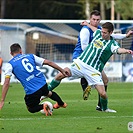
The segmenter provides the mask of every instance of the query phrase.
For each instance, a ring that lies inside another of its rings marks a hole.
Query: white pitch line
[[[51,121],[61,119],[63,119],[58,117],[58,118],[53,117],[55,118],[53,118],[49,116],[48,117],[42,118],[0,118],[0,121],[12,121],[16,120],[17,121],[23,121],[27,120],[25,121],[30,120],[39,120],[48,119],[46,120],[51,119],[53,120]],[[85,116],[87,117],[71,117],[72,120],[73,119],[83,119],[81,118],[86,119],[98,119],[105,118],[103,119],[112,118],[133,118],[133,116],[111,116],[99,117],[93,116],[95,117],[91,116],[93,117],[89,116]],[[62,118],[65,119],[70,119],[70,118]]]

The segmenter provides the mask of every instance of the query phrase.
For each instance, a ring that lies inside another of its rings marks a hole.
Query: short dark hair
[[[20,49],[21,51],[21,46],[17,43],[15,43],[11,45],[10,48],[11,53],[15,53],[19,52]]]
[[[107,22],[103,24],[102,23],[102,28],[104,28],[108,29],[108,32],[110,32],[114,30],[114,27],[112,23],[111,22]]]
[[[97,16],[101,16],[101,13],[97,10],[93,10],[90,14],[90,16],[94,15]]]

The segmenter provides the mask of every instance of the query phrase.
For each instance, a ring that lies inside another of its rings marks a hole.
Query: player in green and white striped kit
[[[106,62],[107,62],[114,52],[117,52],[114,50],[119,49],[117,48],[121,46],[119,45],[111,36],[109,41],[102,39],[101,30],[97,30],[95,33],[93,41],[91,42],[85,50],[86,51],[82,53],[79,57],[79,59],[83,61],[85,63],[91,66],[97,70],[101,72],[102,72],[104,66]]]
[[[115,110],[109,109],[107,105],[108,103],[108,99],[104,86],[101,73],[106,63],[113,54],[133,54],[133,51],[124,48],[120,48],[120,46],[111,36],[112,33],[114,29],[113,24],[109,22],[107,22],[102,25],[102,29],[100,30],[93,29],[93,25],[92,27],[89,27],[96,31],[94,33],[94,37],[92,41],[86,48],[80,56],[76,59],[74,61],[70,67],[65,68],[71,76],[71,77],[76,78],[80,78],[84,77],[87,81],[89,86],[94,86],[97,90],[100,96],[100,101],[102,106],[102,110],[106,112],[116,112]],[[63,78],[65,78],[62,73],[58,73],[54,79],[53,79],[49,85],[50,88],[52,89],[58,86]]]

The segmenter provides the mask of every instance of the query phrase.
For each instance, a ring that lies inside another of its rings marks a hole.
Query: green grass
[[[67,109],[61,108],[57,110],[54,110],[53,115],[47,117],[39,112],[34,114],[29,113],[26,108],[23,98],[25,94],[21,85],[19,84],[11,84],[10,88],[7,95],[4,107],[0,112],[0,133],[58,133],[112,133],[128,133],[128,122],[133,122],[133,83],[110,83],[108,87],[109,107],[110,108],[117,110],[117,113],[111,113],[99,112],[95,110],[97,103],[98,95],[96,90],[92,88],[91,94],[88,101],[84,101],[82,98],[82,91],[79,83],[62,83],[59,87],[54,90],[62,97],[62,98],[68,105]],[[50,101],[54,104],[55,102],[49,99],[45,99]]]

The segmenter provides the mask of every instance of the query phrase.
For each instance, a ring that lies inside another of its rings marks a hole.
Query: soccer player
[[[12,74],[13,73],[19,81],[20,81],[24,88],[24,90],[26,94],[24,98],[27,106],[28,111],[32,113],[38,112],[43,109],[46,115],[47,116],[50,112],[51,116],[52,114],[49,110],[49,108],[47,104],[40,104],[40,100],[41,96],[47,96],[58,103],[59,107],[64,107],[64,108],[68,105],[61,100],[61,99],[55,92],[49,91],[47,85],[45,77],[42,72],[37,69],[36,66],[47,65],[52,67],[60,71],[64,76],[64,77],[69,76],[67,72],[56,64],[46,59],[41,58],[33,54],[22,54],[22,50],[20,45],[17,43],[15,43],[10,46],[10,51],[13,58],[9,61],[5,70],[5,80],[2,89],[2,93],[0,101],[0,110],[1,110],[4,104],[5,99],[8,91],[10,82],[10,78]]]
[[[93,35],[93,39],[91,42],[76,60],[75,58],[74,61],[68,69],[68,67],[64,68],[67,69],[65,70],[71,73],[71,77],[76,78],[82,78],[84,77],[86,79],[89,86],[94,86],[97,90],[100,96],[100,100],[101,106],[102,111],[109,112],[115,112],[117,111],[108,108],[108,98],[105,89],[102,77],[102,73],[104,66],[109,59],[113,54],[133,54],[133,51],[124,48],[120,48],[120,44],[117,44],[119,43],[115,41],[111,35],[113,33],[114,27],[112,23],[108,22],[107,22],[102,25],[102,29],[101,30],[94,27],[89,24],[90,28],[94,31],[95,31]],[[59,85],[62,79],[65,78],[61,73],[58,73],[55,77],[51,82],[49,86],[52,89],[56,87]],[[58,109],[58,102],[57,104],[56,103]]]
[[[93,37],[93,31],[87,26],[83,26],[80,32],[78,37],[78,41],[75,47],[72,58],[73,58],[73,60],[77,58],[84,50],[91,41],[92,41]],[[90,24],[93,26],[99,28],[97,29],[101,29],[101,25],[100,27],[99,24],[101,20],[101,16],[99,11],[95,10],[91,12],[90,17]],[[83,92],[83,99],[86,100],[87,100],[91,90],[91,88],[92,87],[88,86],[88,84],[85,78],[81,78],[80,82]],[[108,79],[106,75],[105,75],[103,79],[104,81],[105,86],[107,86],[104,88],[107,88]],[[100,106],[98,106],[100,110],[101,110]],[[97,104],[100,105],[100,102]],[[86,88],[86,93],[85,91]]]
[[[82,28],[78,37],[78,41],[74,50],[73,55],[73,59],[76,59],[84,50],[91,41],[92,41],[93,37],[93,33],[95,33],[86,25],[88,24],[87,21],[85,21],[80,24],[85,26],[82,27]],[[95,10],[91,12],[90,17],[90,25],[91,25],[99,29],[101,29],[101,26],[99,24],[101,20],[101,16],[99,11]],[[87,100],[91,90],[91,88],[88,84],[85,78],[81,78],[81,83],[80,81],[83,91],[83,99],[86,100]],[[116,39],[122,39],[126,37],[129,37],[133,32],[133,31],[130,31],[126,34],[114,34],[110,35],[112,36]],[[108,79],[104,71],[102,71],[102,76],[105,88],[106,92],[107,91]],[[98,103],[96,109],[96,110],[101,111],[102,111],[101,108],[100,97],[98,94]],[[86,92],[85,90],[86,88]]]

